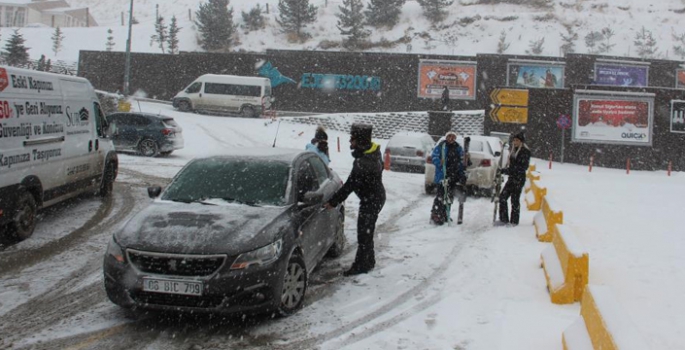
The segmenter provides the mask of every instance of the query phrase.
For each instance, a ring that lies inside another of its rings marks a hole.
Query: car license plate
[[[185,295],[202,296],[203,286],[202,282],[190,281],[172,280],[152,278],[143,278],[143,289],[144,291],[170,294]]]

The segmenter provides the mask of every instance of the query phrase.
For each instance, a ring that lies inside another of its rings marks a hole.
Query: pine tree
[[[170,54],[177,54],[179,51],[179,43],[178,34],[182,28],[177,26],[177,20],[175,16],[172,16],[171,22],[169,26],[167,42],[168,49]]]
[[[530,49],[525,51],[527,54],[532,55],[538,55],[542,54],[544,45],[545,38],[543,36],[543,38],[536,40],[532,41],[531,40],[529,45]]]
[[[65,36],[63,34],[59,26],[57,27],[56,27],[54,32],[51,38],[53,43],[52,49],[54,53],[55,57],[60,50],[61,50],[62,46],[62,42]]]
[[[634,42],[637,52],[638,56],[642,58],[654,58],[657,54],[657,49],[656,47],[657,43],[651,31],[645,29],[645,27],[642,27],[641,31],[636,34],[636,38]]]
[[[585,41],[589,53],[594,54],[598,53],[598,49],[595,48],[597,44],[603,40],[604,40],[604,36],[601,32],[593,31],[592,31],[584,37]]]
[[[367,24],[368,24],[377,28],[384,27],[393,28],[397,23],[403,7],[407,0],[370,0],[368,8],[365,12]]]
[[[603,53],[609,53],[611,50],[615,45],[616,44],[611,44],[611,39],[615,34],[611,28],[607,27],[606,27],[601,30],[601,33],[604,39],[604,42],[600,43],[598,52]]]
[[[208,2],[200,5],[198,11],[196,11],[196,24],[200,33],[200,43],[203,49],[207,51],[225,51],[229,49],[233,46],[237,26],[233,23],[233,8],[229,8],[229,0],[208,0]]]
[[[561,34],[561,38],[563,43],[560,48],[563,55],[575,52],[575,42],[578,38],[578,33],[574,32],[572,26],[566,26],[567,35]]]
[[[261,29],[265,27],[265,19],[262,10],[261,6],[258,4],[248,12],[242,12],[242,16],[244,23],[245,21],[244,28],[248,31],[252,31]]]
[[[279,0],[278,8],[279,10],[279,17],[275,20],[282,28],[282,32],[296,34],[297,38],[302,39],[306,38],[310,35],[302,31],[302,30],[306,24],[311,23],[315,21],[317,8],[314,6],[309,4],[309,0]]]
[[[107,33],[108,33],[106,45],[106,51],[112,51],[115,45],[112,29],[108,29]]]
[[[152,35],[150,45],[156,42],[163,53],[165,53],[164,45],[168,39],[168,31],[167,27],[164,23],[164,19],[162,15],[156,18],[155,27],[155,34]]]
[[[677,35],[679,34],[672,33],[673,40],[679,43],[681,45],[674,45],[673,49],[675,54],[679,56],[681,60],[685,59],[685,33],[681,34]]]
[[[25,65],[28,61],[29,56],[28,51],[30,49],[24,46],[25,40],[21,34],[20,34],[18,29],[15,29],[12,35],[6,44],[3,52],[2,53],[8,65],[14,66]]]
[[[497,52],[498,54],[502,54],[509,48],[510,44],[506,41],[507,37],[505,29],[501,31],[497,47]]]
[[[370,34],[369,30],[364,29],[363,4],[360,0],[343,0],[343,5],[339,7],[340,13],[337,15],[338,19],[338,24],[337,26],[343,36],[347,36],[347,40],[344,46],[353,49],[357,48],[362,40],[368,37]]]
[[[430,21],[437,22],[441,22],[444,20],[448,13],[446,10],[447,7],[453,4],[454,0],[417,0],[420,5],[423,9],[424,14]]]

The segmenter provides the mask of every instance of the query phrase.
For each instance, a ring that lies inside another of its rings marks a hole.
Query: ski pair
[[[510,134],[509,139],[507,143],[503,143],[501,152],[500,157],[498,163],[498,168],[494,182],[494,189],[492,197],[491,202],[494,202],[493,219],[493,223],[497,223],[497,216],[500,198],[502,187],[503,180],[503,176],[502,172],[504,160],[504,150],[507,145],[511,145],[513,136],[513,134]]]
[[[449,181],[447,177],[446,160],[446,147],[443,145],[441,152],[442,152],[442,159],[445,160],[442,165],[444,177],[443,182],[443,200],[445,204],[445,209],[446,213],[445,217],[448,224],[452,222],[451,215],[451,205],[453,200],[450,195]],[[466,169],[468,166],[468,159],[467,154],[469,149],[470,143],[470,137],[465,137],[464,142],[464,147],[461,161],[464,167],[466,175]],[[464,201],[459,201],[457,224],[459,225],[463,223]],[[465,197],[466,185],[464,182],[462,190],[464,191],[464,195]]]

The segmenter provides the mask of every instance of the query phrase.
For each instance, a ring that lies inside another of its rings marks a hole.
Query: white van
[[[111,193],[118,168],[118,159],[111,140],[106,137],[107,123],[93,88],[87,79],[5,66],[0,66],[0,236],[14,240],[23,240],[31,235],[35,227],[37,210],[54,204],[87,191],[98,192],[103,196]]]
[[[181,111],[203,110],[205,111],[238,112],[245,117],[257,117],[262,114],[264,108],[269,108],[272,102],[271,91],[271,84],[269,78],[206,74],[198,78],[172,99],[173,106]]]

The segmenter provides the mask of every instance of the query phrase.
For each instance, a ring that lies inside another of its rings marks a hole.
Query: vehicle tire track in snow
[[[60,280],[46,292],[26,301],[3,315],[3,320],[13,320],[12,323],[0,324],[0,334],[11,334],[8,338],[11,341],[36,333],[46,327],[61,320],[85,311],[106,299],[101,279],[75,291],[70,292],[76,282],[84,280],[96,273],[100,273],[102,257],[97,255],[81,267]],[[100,225],[89,231],[95,234],[105,231],[129,215],[134,207],[134,198],[129,188],[125,187],[121,209]],[[39,260],[43,260],[63,252],[71,246],[60,246],[42,255]],[[86,243],[88,235],[72,241],[77,244]],[[36,263],[33,260],[30,264]]]
[[[0,254],[0,266],[2,266],[2,270],[0,270],[0,277],[4,276],[48,258],[64,251],[74,244],[80,241],[90,233],[96,232],[94,227],[102,227],[102,221],[109,216],[114,206],[113,195],[103,199],[103,203],[94,216],[83,225],[69,234],[65,236],[34,249],[13,251]],[[129,197],[132,199],[129,193]]]
[[[358,328],[374,321],[406,304],[417,295],[425,292],[434,286],[444,274],[461,250],[468,244],[476,240],[489,225],[482,225],[472,224],[462,226],[464,229],[458,240],[437,268],[417,285],[405,291],[375,310],[343,326],[312,337],[294,341],[288,344],[274,346],[275,349],[284,350],[294,349],[311,348],[344,335]],[[411,316],[413,311],[418,311],[435,304],[442,300],[439,291],[415,305],[412,305],[409,310],[382,322],[372,326],[343,340],[341,344],[337,344],[332,348],[336,348],[354,343],[392,326]],[[406,234],[410,235],[425,230],[424,227]]]
[[[171,182],[172,178],[161,177],[147,174],[134,170],[126,168],[119,167],[119,172],[125,175],[132,177],[142,180],[144,186],[155,185],[153,184],[162,185],[166,185]],[[131,184],[140,184],[138,182]]]

